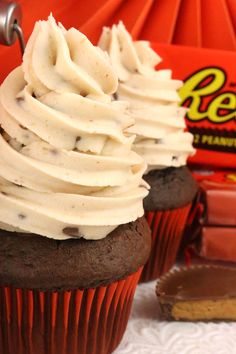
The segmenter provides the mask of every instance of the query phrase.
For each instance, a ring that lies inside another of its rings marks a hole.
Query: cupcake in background
[[[150,231],[143,214],[143,199],[148,193],[148,185],[142,178],[146,165],[143,159],[130,149],[135,137],[127,130],[134,122],[126,112],[127,106],[124,102],[112,101],[110,97],[117,89],[118,79],[106,55],[98,47],[94,47],[84,35],[73,28],[66,30],[50,16],[48,20],[37,22],[26,48],[22,65],[11,72],[2,85],[0,92],[0,300],[0,353],[17,354],[106,354],[111,353],[121,340],[127,323],[135,289],[143,266],[148,257],[151,244]]]
[[[123,24],[119,23],[111,28],[104,28],[98,46],[109,54],[111,62],[119,78],[119,86],[114,98],[121,100],[127,100],[130,104],[130,114],[135,120],[135,124],[128,131],[137,134],[133,149],[146,160],[148,167],[146,171],[145,179],[151,187],[149,195],[144,199],[145,214],[152,231],[152,251],[148,262],[145,266],[142,275],[142,281],[148,281],[158,277],[170,269],[175,262],[177,253],[189,211],[197,190],[196,184],[186,165],[187,157],[195,153],[192,146],[193,136],[189,132],[185,132],[185,122],[184,117],[187,109],[177,106],[180,99],[177,91],[182,85],[181,81],[171,79],[171,70],[155,70],[155,66],[162,60],[150,47],[149,41],[133,41]]]

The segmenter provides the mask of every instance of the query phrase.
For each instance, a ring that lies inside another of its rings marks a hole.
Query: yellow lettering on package
[[[205,135],[205,134],[201,136],[201,143],[207,145],[212,145],[230,147],[236,146],[236,140],[235,138],[219,137],[221,136]]]
[[[189,111],[187,115],[188,119],[192,121],[198,121],[206,119],[214,123],[223,123],[232,119],[236,119],[236,94],[233,92],[223,92],[209,100],[208,99],[208,104],[203,107],[204,98],[215,94],[224,87],[226,79],[226,75],[222,69],[214,67],[205,68],[197,72],[187,79],[179,92],[181,99],[180,105],[185,105],[189,107]]]
[[[203,135],[202,138],[202,143],[205,144],[211,145],[212,143],[212,137],[213,139],[212,135]]]
[[[228,180],[230,180],[236,182],[236,174],[229,174],[226,176]]]
[[[225,122],[233,118],[236,118],[236,94],[227,92],[222,94],[215,98],[209,106],[208,112],[208,116],[211,121],[217,123]],[[231,111],[230,113],[223,115],[218,115],[218,113],[220,109]],[[227,103],[223,102],[227,101]]]
[[[220,145],[220,137],[216,136],[215,136],[213,140],[213,145]]]

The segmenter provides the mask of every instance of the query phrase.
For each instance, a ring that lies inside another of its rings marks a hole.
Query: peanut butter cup
[[[170,272],[161,278],[157,285],[156,292],[158,298],[161,315],[163,319],[168,320],[199,321],[224,320],[236,321],[236,268],[230,267],[201,265],[187,268],[182,268]]]

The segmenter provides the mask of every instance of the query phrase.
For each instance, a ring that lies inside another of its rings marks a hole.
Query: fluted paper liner
[[[17,289],[10,287],[0,287],[0,354],[107,354],[112,352],[117,346],[121,340],[126,327],[133,299],[135,289],[141,273],[141,268],[137,272],[129,276],[125,279],[110,284],[106,286],[81,290],[63,291],[57,292]]]
[[[151,253],[147,263],[145,265],[139,282],[147,282],[156,279],[169,270],[175,263],[178,251],[189,212],[191,207],[191,203],[187,205],[187,206],[171,210],[161,211],[151,211],[144,213],[152,232],[152,244]]]

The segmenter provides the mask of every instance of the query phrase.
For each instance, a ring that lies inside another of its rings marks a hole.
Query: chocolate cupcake
[[[11,354],[79,354],[110,353],[120,342],[126,326],[134,293],[142,267],[147,259],[150,248],[149,228],[143,216],[143,199],[147,194],[147,184],[141,179],[146,166],[142,158],[130,149],[134,138],[127,129],[134,122],[126,112],[127,105],[122,102],[112,102],[110,96],[117,88],[117,77],[103,52],[98,48],[93,46],[85,36],[73,28],[67,31],[50,16],[48,20],[37,22],[26,48],[22,65],[9,74],[0,89],[0,120],[2,131],[0,139],[0,316],[2,324],[0,328],[0,352]]]
[[[197,189],[196,184],[186,166],[187,157],[195,152],[192,146],[193,136],[188,132],[184,132],[185,126],[184,116],[187,109],[177,106],[180,99],[177,91],[182,85],[181,81],[171,79],[171,70],[155,70],[155,66],[162,60],[150,47],[149,41],[133,41],[123,24],[119,23],[110,29],[105,27],[99,42],[99,46],[108,53],[119,78],[119,86],[115,98],[131,102],[129,112],[135,120],[135,125],[128,130],[136,135],[133,149],[146,160],[148,167],[144,178],[150,184],[151,190],[144,203],[146,217],[152,230],[152,251],[148,262],[144,268],[141,280],[148,281],[156,278],[168,270],[174,264],[189,211]]]

